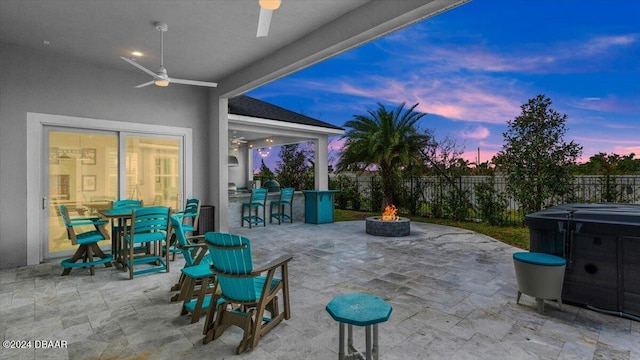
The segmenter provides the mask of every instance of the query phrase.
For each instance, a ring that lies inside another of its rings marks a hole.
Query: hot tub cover
[[[570,214],[573,221],[580,222],[589,222],[603,224],[614,224],[626,226],[638,227],[638,231],[635,235],[640,236],[640,204],[612,203],[595,203],[591,204],[577,203],[560,205],[536,212],[525,216],[525,223],[529,226],[539,220],[567,220]]]

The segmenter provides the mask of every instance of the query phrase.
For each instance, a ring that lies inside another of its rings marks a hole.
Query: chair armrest
[[[201,248],[209,250],[206,244],[189,244],[187,245],[182,245],[184,246],[177,245],[175,246],[179,249],[188,249]]]
[[[105,220],[101,217],[97,216],[98,217],[75,217],[69,220],[74,221],[98,221]]]
[[[284,265],[290,261],[291,259],[292,261],[292,256],[288,255],[284,255],[274,260],[267,264],[253,270],[251,274],[254,275],[258,275],[264,272],[266,272],[276,268]]]
[[[190,244],[188,245],[181,246],[177,246],[180,250],[192,249],[192,255],[194,258],[194,265],[199,265],[202,260],[207,253],[209,247],[205,244]]]
[[[180,219],[185,218],[191,217],[195,217],[199,214],[193,213],[188,213],[178,212],[171,215],[173,216]]]
[[[74,218],[76,219],[71,219],[69,222],[71,226],[92,225],[105,225],[109,222],[106,220],[98,220],[102,218]]]
[[[200,240],[204,239],[204,235],[195,235],[193,236],[189,236],[185,238],[189,241],[195,240],[194,241],[194,243],[199,243]]]

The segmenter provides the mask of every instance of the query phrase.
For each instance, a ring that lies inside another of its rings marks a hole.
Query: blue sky
[[[423,21],[254,90],[249,95],[341,127],[355,114],[365,114],[368,109],[375,109],[377,102],[394,107],[405,101],[409,106],[419,102],[418,110],[428,114],[421,121],[420,127],[433,129],[437,138],[451,137],[465,152],[465,158],[475,163],[478,146],[482,161],[488,161],[502,146],[506,122],[521,114],[520,105],[539,94],[544,94],[553,100],[552,109],[568,115],[566,139],[575,141],[583,146],[583,161],[600,152],[640,155],[640,1],[551,0],[525,1],[476,0],[438,16]],[[275,148],[265,162],[271,167],[278,153]],[[329,145],[339,149],[341,142],[335,139]]]

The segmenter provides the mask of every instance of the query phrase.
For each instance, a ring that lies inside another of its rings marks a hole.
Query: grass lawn
[[[462,222],[449,219],[439,219],[416,216],[408,216],[413,221],[418,222],[431,223],[461,228],[466,229],[489,236],[505,243],[525,250],[529,250],[529,233],[528,228],[524,227],[494,226],[485,223],[467,222]],[[358,211],[335,209],[335,217],[336,221],[342,221],[363,220],[367,217],[381,215],[376,213]]]

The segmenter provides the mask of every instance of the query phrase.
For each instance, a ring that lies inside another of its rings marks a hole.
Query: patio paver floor
[[[241,331],[230,327],[221,338],[206,345],[201,344],[203,320],[191,325],[188,316],[179,316],[181,304],[169,302],[169,287],[177,281],[184,261],[180,258],[171,263],[171,273],[139,276],[129,282],[127,273],[111,268],[98,268],[94,277],[85,269],[73,270],[70,276],[62,277],[59,261],[0,271],[0,330],[3,340],[66,340],[67,349],[0,349],[1,359],[125,359],[337,359],[338,326],[325,311],[325,306],[335,295],[356,291],[378,294],[394,307],[389,321],[380,325],[380,359],[640,359],[640,323],[567,305],[560,312],[555,304],[547,304],[544,315],[536,313],[535,299],[524,295],[519,306],[515,302],[517,288],[511,255],[519,250],[480,234],[466,230],[430,224],[412,223],[411,236],[398,238],[373,237],[365,234],[364,221],[316,225],[298,223],[249,228],[233,227],[231,231],[251,238],[256,266],[286,253],[294,256],[289,268],[293,318],[279,325],[262,338],[257,348],[238,356],[233,353],[241,338]],[[356,347],[363,348],[363,330],[355,328]]]

